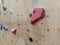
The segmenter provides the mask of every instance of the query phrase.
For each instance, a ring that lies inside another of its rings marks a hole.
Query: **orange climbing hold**
[[[42,8],[34,8],[33,11],[30,21],[31,24],[33,24],[39,20],[43,18],[44,18],[45,14],[45,10]]]
[[[15,35],[16,35],[16,30],[18,29],[15,28],[10,31]]]

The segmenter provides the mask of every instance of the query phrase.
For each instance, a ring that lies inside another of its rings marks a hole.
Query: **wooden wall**
[[[9,30],[7,31],[3,30],[5,29],[1,30],[0,31],[0,45],[60,45],[60,4],[59,6],[60,2],[59,4],[60,0],[0,0],[2,1],[1,5],[2,7],[1,7],[0,22],[3,24],[8,26]],[[43,7],[45,9],[46,13],[44,19],[43,19],[39,21],[34,25],[30,24],[29,19],[30,21],[30,13],[31,13],[33,8],[36,8],[34,7],[38,8],[39,7]],[[12,29],[15,28],[17,29],[17,33],[18,34],[14,35],[11,33],[11,29]],[[3,5],[6,5],[7,9],[5,12],[2,8],[4,6]],[[9,13],[9,10],[12,10],[12,14]],[[28,39],[31,38],[31,40]]]

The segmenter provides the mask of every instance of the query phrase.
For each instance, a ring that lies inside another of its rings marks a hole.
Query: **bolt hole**
[[[49,29],[46,30],[49,31]]]
[[[20,24],[17,25],[20,26]]]
[[[43,24],[42,22],[41,24]]]
[[[17,16],[19,16],[18,14]]]
[[[29,28],[27,31],[29,32]]]
[[[33,40],[30,36],[29,38],[29,41],[32,42],[33,42]]]
[[[46,17],[49,17],[49,15],[46,15]]]
[[[36,11],[34,9],[33,13],[35,14]]]
[[[32,14],[32,12],[30,15],[31,18]]]

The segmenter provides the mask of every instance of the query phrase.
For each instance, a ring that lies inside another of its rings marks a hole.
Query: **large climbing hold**
[[[43,18],[44,18],[45,14],[45,10],[42,8],[34,8],[33,11],[30,21],[31,24],[33,24],[39,20]]]
[[[15,28],[10,31],[15,35],[16,35],[16,30],[18,29]]]

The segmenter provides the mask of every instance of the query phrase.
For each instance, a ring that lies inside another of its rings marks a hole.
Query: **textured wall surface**
[[[0,45],[60,45],[60,5],[59,7],[60,2],[59,4],[60,0],[1,0],[1,7],[0,5],[1,8],[0,21],[3,25],[7,25],[8,27],[8,31],[3,30],[5,29],[0,30]],[[36,8],[40,7],[38,8],[43,7],[45,9],[46,13],[44,19],[40,20],[34,25],[33,25],[29,22],[30,18],[30,13],[31,13],[33,8],[35,8],[36,6]],[[16,28],[17,32],[15,36],[12,32],[11,34],[11,29],[14,29],[12,28]],[[5,6],[6,6],[7,10],[5,12],[2,7]]]

